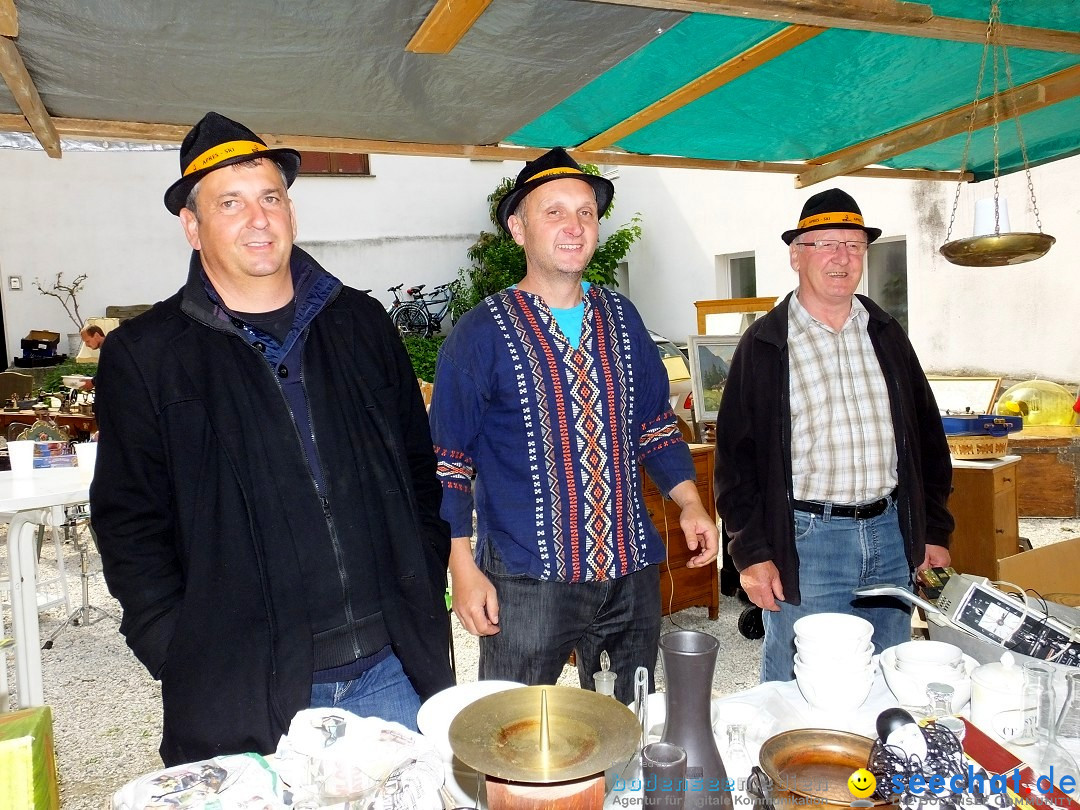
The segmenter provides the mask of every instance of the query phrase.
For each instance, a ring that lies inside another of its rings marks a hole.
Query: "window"
[[[314,152],[309,151],[301,151],[301,162],[300,175],[330,175],[353,176],[370,176],[368,155],[363,153]]]
[[[716,257],[716,271],[717,277],[716,292],[718,298],[752,298],[757,296],[756,285],[756,261],[754,252],[731,254]]]
[[[865,288],[867,295],[897,320],[906,332],[908,328],[908,288],[906,254],[906,239],[901,238],[892,240],[875,242],[870,246],[865,262]]]

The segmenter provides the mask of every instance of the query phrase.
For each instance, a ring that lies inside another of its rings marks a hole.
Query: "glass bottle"
[[[1076,780],[1079,769],[1071,756],[1057,741],[1056,731],[1057,721],[1055,713],[1055,692],[1053,684],[1053,672],[1050,667],[1034,662],[1024,662],[1024,729],[1020,736],[1011,741],[1013,745],[1033,747],[1028,751],[1024,751],[1023,756],[1039,775],[1053,776],[1054,785],[1060,785],[1062,776],[1071,776]]]
[[[1058,742],[1069,751],[1074,758],[1080,755],[1080,671],[1072,671],[1066,674],[1067,691],[1066,699],[1057,722],[1056,734]]]
[[[723,758],[728,778],[731,783],[731,790],[732,800],[735,807],[748,807],[753,803],[746,790],[746,781],[750,774],[753,767],[753,763],[749,755],[745,740],[746,730],[745,724],[739,723],[731,723],[726,727],[727,744],[723,754]]]
[[[955,690],[952,685],[938,682],[932,682],[927,684],[928,705],[926,711],[927,719],[933,720],[954,715],[953,706],[953,701]]]

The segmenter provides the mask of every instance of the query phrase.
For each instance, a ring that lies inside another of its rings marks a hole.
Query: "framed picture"
[[[940,412],[958,414],[969,413],[982,414],[991,413],[997,398],[1001,381],[1001,377],[968,377],[933,375],[926,375]]]
[[[728,376],[731,359],[740,339],[738,335],[721,336],[717,335],[690,335],[689,340],[689,355],[693,398],[696,418],[700,421],[716,420],[719,404]]]

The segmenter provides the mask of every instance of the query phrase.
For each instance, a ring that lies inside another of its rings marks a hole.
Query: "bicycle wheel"
[[[400,307],[393,313],[392,320],[400,334],[429,337],[433,331],[429,316],[423,308],[414,304]]]

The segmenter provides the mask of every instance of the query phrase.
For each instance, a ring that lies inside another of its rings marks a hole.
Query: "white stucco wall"
[[[623,223],[635,212],[642,213],[646,235],[629,256],[630,293],[652,328],[678,341],[696,330],[695,300],[717,298],[716,256],[747,252],[757,254],[757,295],[784,295],[797,284],[780,233],[795,226],[804,199],[828,186],[840,186],[857,198],[868,224],[883,229],[882,238],[905,237],[907,246],[910,336],[927,370],[940,373],[989,372],[1015,378],[1039,377],[1074,382],[1080,379],[1080,355],[1075,348],[1075,327],[1080,311],[1080,281],[1076,278],[1080,261],[1080,156],[1031,170],[1044,231],[1057,237],[1057,243],[1045,258],[1012,268],[963,268],[947,263],[937,250],[945,241],[956,185],[949,183],[846,178],[796,191],[790,177],[781,175],[619,168],[614,222]],[[1013,230],[1037,230],[1024,175],[1020,173],[1001,179],[1001,196],[1008,198]],[[963,186],[951,239],[972,235],[974,200],[994,195],[992,181]]]
[[[910,334],[928,372],[990,372],[1014,378],[1037,376],[1064,381],[1080,381],[1080,354],[1073,349],[1073,332],[1080,304],[1080,286],[1074,278],[1080,252],[1080,157],[1032,170],[1044,229],[1059,239],[1046,258],[1014,268],[968,269],[951,266],[938,255],[951,210],[955,184],[846,178],[831,182],[855,195],[869,224],[883,228],[883,237],[907,238]],[[176,219],[165,211],[160,196],[177,174],[177,153],[68,153],[59,161],[39,153],[0,149],[0,289],[9,357],[18,353],[19,339],[32,329],[70,330],[57,301],[38,294],[31,282],[63,271],[67,280],[84,271],[90,276],[80,301],[84,317],[103,313],[106,305],[151,303],[173,294],[183,281],[189,249]],[[629,255],[630,293],[650,327],[678,341],[697,329],[693,301],[717,297],[715,256],[752,251],[757,255],[758,295],[784,295],[796,284],[779,233],[795,225],[803,201],[824,186],[795,190],[790,176],[619,167],[615,211],[601,235],[641,212],[645,236]],[[486,197],[502,177],[515,175],[522,164],[372,155],[372,178],[300,177],[292,189],[299,220],[298,241],[345,281],[390,301],[386,288],[399,282],[435,284],[452,279],[467,262],[465,251],[481,229],[490,229]],[[1023,173],[1002,179],[1002,194],[1009,199],[1014,230],[1035,228]],[[953,238],[971,235],[973,199],[993,194],[992,183],[963,187]],[[11,292],[7,280],[21,275],[24,290]]]
[[[167,212],[161,201],[165,189],[178,175],[178,152],[103,153],[67,152],[61,160],[49,160],[42,153],[0,149],[0,290],[9,358],[19,353],[19,340],[32,329],[75,332],[57,300],[41,295],[32,284],[36,277],[46,281],[62,270],[67,283],[84,271],[89,277],[79,301],[83,317],[103,314],[106,306],[152,303],[172,295],[183,283],[190,251],[177,219]],[[385,289],[399,283],[432,285],[454,279],[468,262],[465,252],[482,228],[489,228],[486,197],[506,173],[515,173],[519,167],[504,163],[372,155],[370,178],[301,176],[292,188],[299,224],[297,241],[348,284],[369,289],[384,303],[393,299]],[[12,292],[7,281],[11,275],[22,276],[23,290]]]

